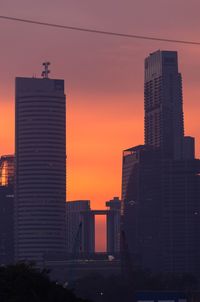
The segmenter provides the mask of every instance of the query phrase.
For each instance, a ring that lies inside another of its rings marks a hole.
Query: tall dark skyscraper
[[[45,69],[43,73],[43,78],[16,78],[16,116],[15,133],[16,141],[15,145],[16,157],[16,175],[15,198],[15,246],[16,260],[20,261],[24,260],[31,261],[35,261],[38,265],[42,264],[45,254],[50,252],[54,253],[63,251],[66,246],[65,210],[66,192],[66,104],[64,90],[64,80],[48,79],[48,63],[44,63]]]
[[[151,54],[145,60],[145,85],[144,83],[145,91],[145,144],[160,148],[164,157],[178,159],[183,159],[183,146],[184,130],[183,119],[182,96],[182,84],[181,75],[178,70],[178,65],[177,52],[173,51],[158,51]]]
[[[200,161],[194,157],[194,138],[184,135],[184,129],[182,103],[182,93],[181,76],[178,72],[177,53],[173,51],[158,51],[151,54],[145,61],[145,144],[127,149],[123,153],[122,192],[122,213],[123,229],[133,264],[143,269],[149,269],[154,272],[191,273],[198,275],[200,268],[200,245],[199,241],[200,233]]]

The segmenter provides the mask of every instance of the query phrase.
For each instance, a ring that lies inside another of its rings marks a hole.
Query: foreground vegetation
[[[3,302],[80,302],[87,301],[76,297],[73,292],[63,287],[62,285],[52,281],[51,282],[48,276],[48,272],[46,270],[40,271],[33,266],[21,263],[4,267],[0,267],[0,301]]]
[[[150,272],[138,270],[129,275],[104,277],[98,274],[94,274],[78,280],[70,284],[67,289],[61,284],[50,280],[48,274],[47,270],[40,271],[32,265],[28,265],[23,263],[4,267],[0,267],[0,302],[82,302],[86,301],[103,302],[123,302],[133,302],[135,293],[137,292],[150,291],[179,291],[188,293],[188,296],[198,289],[198,280],[191,275],[187,274],[182,275],[168,274],[159,274],[155,275]]]

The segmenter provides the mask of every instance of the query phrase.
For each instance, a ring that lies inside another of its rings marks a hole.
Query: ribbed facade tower
[[[177,159],[182,159],[183,155],[184,132],[182,100],[182,82],[181,75],[178,70],[178,60],[176,51],[161,51],[159,50],[149,55],[145,60],[145,81],[144,85],[145,105],[145,144],[160,148],[163,156],[166,158]]]
[[[15,144],[16,150],[15,215],[15,255],[16,261],[35,261],[37,265],[42,265],[46,253],[54,253],[64,251],[66,246],[65,211],[66,189],[66,104],[64,90],[64,81],[60,80],[48,79],[48,73],[44,74],[42,79],[34,78],[16,78],[16,140]]]

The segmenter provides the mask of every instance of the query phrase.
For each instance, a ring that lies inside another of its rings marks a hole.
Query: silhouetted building
[[[111,255],[119,254],[120,250],[120,212],[121,202],[118,197],[115,197],[111,200],[106,202],[106,206],[110,208],[107,210],[92,210],[90,206],[90,201],[86,200],[68,201],[66,204],[67,232],[67,241],[68,253],[70,253],[74,259],[79,257],[81,255],[86,257],[95,253],[95,216],[100,215],[106,215],[106,235],[105,233],[107,243],[106,252]]]
[[[177,52],[173,51],[160,51],[160,50],[150,54],[150,56],[145,59],[145,81],[144,85],[145,107],[145,144],[160,148],[163,156],[169,158],[178,159],[182,159],[183,155],[183,143],[184,131],[182,102],[182,84],[181,75],[178,70],[178,65]]]
[[[91,230],[90,226],[91,222],[91,218],[85,219],[87,220],[83,222],[83,212],[84,212],[86,216],[91,210],[90,205],[90,201],[88,200],[78,200],[74,201],[67,201],[66,205],[67,235],[67,249],[68,253],[73,254],[72,257],[77,257],[80,253],[84,253],[95,252],[92,250],[91,252],[90,243],[91,240],[94,236],[94,229]],[[91,233],[92,231],[92,235],[91,237]]]
[[[189,136],[185,136],[184,138],[183,153],[183,158],[187,160],[190,160],[195,158],[195,140],[194,138]]]
[[[112,255],[119,254],[120,252],[120,218],[121,200],[117,197],[115,197],[111,200],[106,202],[106,206],[109,208],[107,216],[107,252]]]
[[[150,269],[155,272],[190,273],[199,274],[200,264],[200,245],[199,241],[200,233],[200,161],[194,158],[194,138],[183,136],[184,127],[183,122],[181,80],[177,64],[177,53],[169,51],[159,51],[150,55],[145,61],[145,145],[137,146],[123,151],[122,198],[122,211],[123,231],[125,235],[124,249],[128,249],[133,265],[145,269]]]
[[[119,237],[120,233],[120,210],[121,202],[118,197],[114,197],[111,201],[106,202],[106,206],[109,207],[109,210],[93,210],[91,209],[89,200],[84,200],[66,201],[66,217],[67,225],[66,223],[67,237],[67,253],[63,254],[60,253],[57,259],[53,253],[48,253],[45,258],[45,264],[51,271],[52,278],[67,281],[77,279],[81,277],[86,276],[92,273],[98,273],[106,276],[114,274],[119,274],[120,270],[120,261],[119,259],[120,243]],[[95,217],[98,215],[106,215],[106,223],[107,247],[105,253],[100,253],[95,251]]]
[[[16,232],[15,241],[15,246],[16,260],[35,261],[38,265],[42,265],[45,254],[49,252],[60,252],[66,249],[66,223],[65,212],[66,190],[66,104],[64,90],[64,80],[48,79],[48,63],[44,63],[45,69],[42,74],[44,78],[16,78],[16,116],[15,127],[16,143],[15,147],[16,153],[16,176],[15,199],[15,228]]]
[[[160,261],[161,236],[162,236],[160,227],[158,227],[161,221],[160,211],[161,203],[161,184],[160,173],[161,169],[160,154],[147,146],[141,145],[125,150],[123,154],[122,191],[123,209],[123,230],[125,234],[125,238],[126,242],[121,242],[125,245],[128,244],[128,251],[123,251],[126,247],[122,245],[122,252],[129,253],[131,258],[131,262],[137,267],[151,269],[152,271],[159,270],[160,266]]]
[[[0,157],[0,264],[5,265],[10,264],[14,262],[14,156],[10,155]]]
[[[200,244],[199,240],[200,234],[200,161],[193,159],[194,160],[168,161],[162,161],[162,184],[161,182],[162,190],[162,238],[162,269],[165,271],[182,273],[183,272],[195,273],[199,275],[200,265]]]

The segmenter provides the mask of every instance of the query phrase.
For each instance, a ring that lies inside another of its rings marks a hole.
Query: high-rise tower
[[[122,211],[123,233],[124,237],[122,249],[128,248],[134,265],[144,269],[149,269],[154,272],[189,273],[199,276],[200,266],[200,246],[199,242],[200,232],[200,159],[195,159],[194,144],[194,138],[184,135],[181,76],[178,71],[177,52],[171,51],[157,51],[145,59],[145,145],[133,147],[123,151],[122,196]]]
[[[15,242],[16,260],[33,260],[40,266],[46,253],[52,252],[63,251],[66,245],[65,232],[65,212],[66,190],[66,109],[64,89],[64,80],[48,79],[48,63],[44,63],[45,69],[42,74],[43,78],[16,78],[16,140],[15,144],[16,154],[16,175],[15,198]]]
[[[160,148],[163,156],[167,158],[176,159],[182,159],[183,155],[184,131],[183,117],[182,100],[182,84],[181,75],[178,71],[178,65],[177,52],[173,51],[156,51],[145,59],[145,111],[145,144]]]

